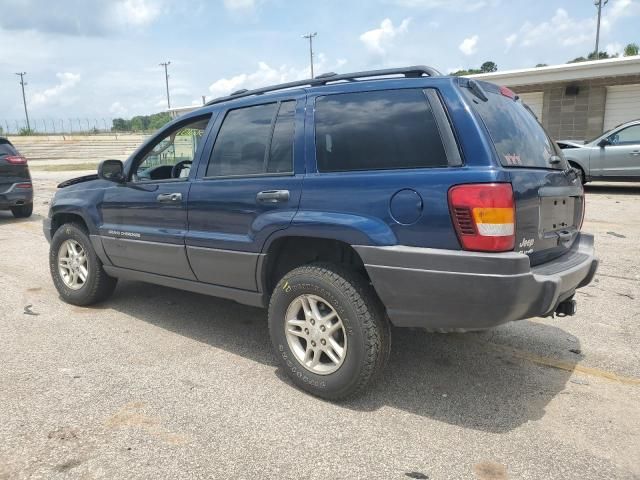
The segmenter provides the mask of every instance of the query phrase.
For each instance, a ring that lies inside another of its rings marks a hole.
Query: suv
[[[0,210],[11,210],[12,214],[17,218],[25,218],[31,216],[33,209],[33,188],[26,158],[20,155],[8,139],[0,137]]]
[[[567,161],[573,167],[577,169],[582,178],[583,183],[593,180],[612,181],[640,181],[640,120],[635,120],[617,126],[591,140],[582,142],[569,140],[558,140],[558,145],[563,151]]]
[[[50,244],[50,270],[62,300],[82,306],[109,298],[119,278],[148,282],[231,299],[247,305],[267,307],[270,335],[277,358],[294,383],[315,395],[334,400],[357,394],[371,384],[389,357],[391,325],[445,331],[484,329],[515,320],[575,312],[574,291],[590,282],[596,270],[592,235],[580,233],[584,212],[584,194],[580,180],[535,118],[509,89],[474,80],[443,76],[428,66],[344,74],[326,74],[314,79],[232,94],[174,120],[138,149],[126,162],[105,159],[96,175],[61,183],[43,227]]]

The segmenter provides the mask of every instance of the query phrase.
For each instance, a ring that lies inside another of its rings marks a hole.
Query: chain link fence
[[[0,119],[0,135],[24,135],[81,134],[90,134],[137,133],[144,134],[151,133],[154,129],[138,129],[132,128],[119,130],[114,125],[113,118],[80,118],[30,118],[28,127],[25,120]]]

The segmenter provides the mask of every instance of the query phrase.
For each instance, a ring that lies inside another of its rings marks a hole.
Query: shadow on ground
[[[545,367],[509,354],[499,345],[524,345],[529,352],[543,351],[552,356],[563,358],[569,344],[580,347],[576,338],[561,329],[541,323],[524,321],[487,332],[443,335],[426,333],[420,330],[394,329],[390,363],[377,386],[361,398],[340,404],[345,408],[362,411],[372,411],[388,406],[451,424],[491,432],[509,431],[529,421],[540,419],[544,414],[545,406],[562,390],[571,375],[570,371]],[[215,298],[142,283],[121,281],[112,300],[100,307],[111,308],[164,329],[270,366],[277,366],[268,335],[266,311]],[[279,368],[276,373],[284,382],[290,383]]]
[[[614,184],[612,183],[589,183],[584,187],[587,194],[591,193],[598,194],[625,195],[640,195],[640,183],[633,184],[629,183]]]

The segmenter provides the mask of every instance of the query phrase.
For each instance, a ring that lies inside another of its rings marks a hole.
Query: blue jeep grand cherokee
[[[446,331],[483,329],[514,320],[575,312],[574,291],[590,282],[596,270],[592,236],[580,232],[585,208],[582,183],[529,110],[509,89],[467,79],[443,76],[428,66],[345,74],[326,74],[314,79],[231,94],[169,123],[126,161],[105,160],[97,175],[66,181],[56,193],[43,229],[51,243],[49,268],[62,299],[81,306],[109,298],[119,278],[143,281],[231,299],[249,305],[267,307],[271,340],[282,367],[297,385],[316,395],[334,400],[356,394],[372,383],[389,356],[391,325]]]

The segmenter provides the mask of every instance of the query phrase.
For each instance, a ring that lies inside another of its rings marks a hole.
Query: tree
[[[636,43],[628,43],[624,49],[623,55],[625,56],[625,57],[638,55],[640,51],[640,46]]]
[[[545,63],[539,63],[535,65],[535,68],[545,67],[549,65]]]
[[[487,61],[482,64],[480,68],[481,72],[486,73],[496,72],[498,69],[497,64],[492,61]]]

